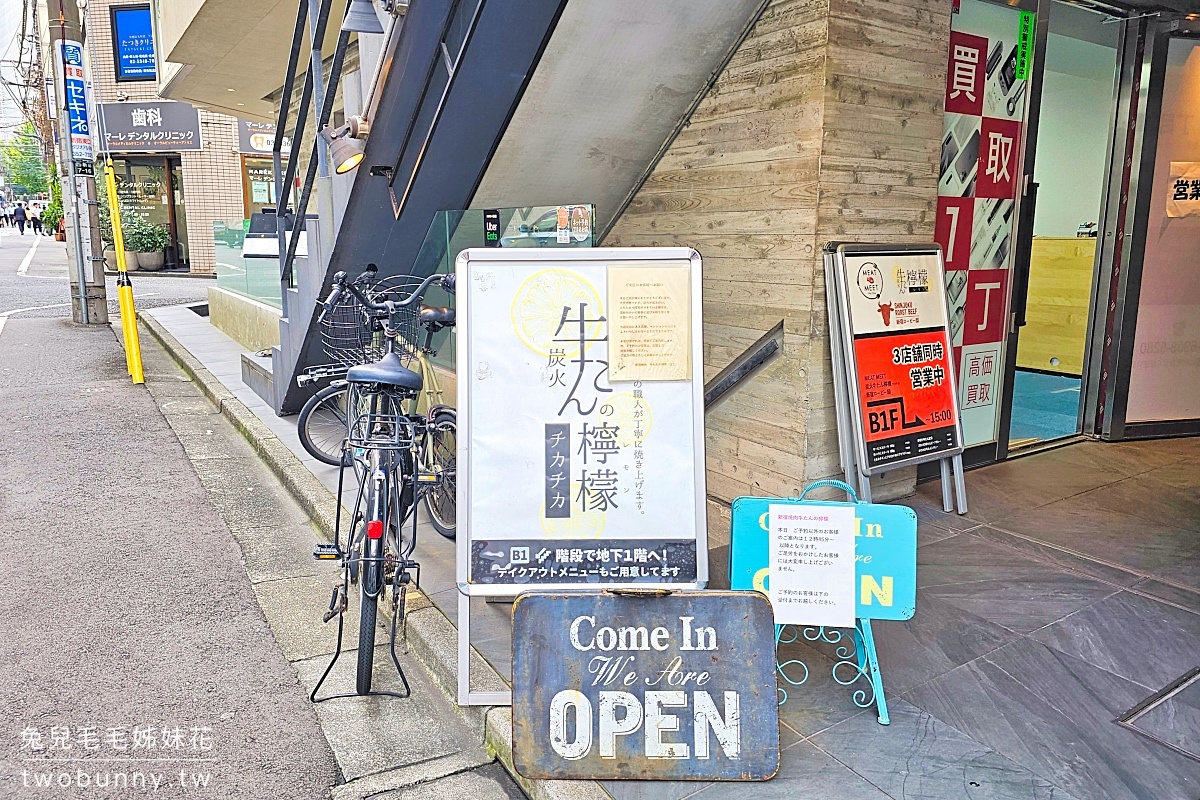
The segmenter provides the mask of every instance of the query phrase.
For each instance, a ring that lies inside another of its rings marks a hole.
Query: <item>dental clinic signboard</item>
[[[615,593],[564,593],[536,592],[519,596],[513,608],[513,753],[516,772],[531,779],[768,780],[778,771],[779,756],[774,627],[767,597],[756,592],[685,592],[664,597],[622,595]]]
[[[160,153],[202,150],[199,111],[190,104],[184,102],[157,100],[152,102],[123,102],[98,104],[104,138],[102,149],[114,153]]]
[[[488,596],[513,595],[523,589],[626,586],[694,588],[707,582],[700,256],[688,248],[477,248],[464,251],[457,259],[459,318],[457,362],[459,426],[458,477],[458,584],[465,593]]]

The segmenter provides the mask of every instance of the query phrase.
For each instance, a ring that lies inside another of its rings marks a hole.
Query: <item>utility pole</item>
[[[70,279],[73,320],[82,324],[108,324],[108,313],[102,251],[99,233],[93,153],[91,138],[92,123],[88,116],[83,50],[85,33],[80,22],[80,7],[71,0],[48,0],[50,41],[55,70],[56,108],[58,123],[59,164],[64,176],[62,197],[72,263]]]

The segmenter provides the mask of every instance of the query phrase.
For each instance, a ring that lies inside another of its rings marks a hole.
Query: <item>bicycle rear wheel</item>
[[[348,387],[344,384],[327,386],[315,394],[303,407],[298,418],[298,435],[303,446],[313,457],[325,463],[335,466],[340,464],[348,427],[347,415]]]
[[[369,596],[362,591],[360,609],[360,628],[357,654],[356,693],[361,696],[369,693],[371,688],[374,650],[378,603],[378,598]]]
[[[383,574],[382,556],[383,552],[382,539],[364,539],[364,558],[360,583],[360,622],[357,654],[356,691],[357,695],[367,695],[371,689],[379,592],[382,592]]]
[[[427,433],[425,464],[427,468],[441,475],[440,483],[424,493],[425,506],[432,525],[439,534],[449,539],[454,539],[456,535],[456,416],[454,411],[446,409],[436,413]]]

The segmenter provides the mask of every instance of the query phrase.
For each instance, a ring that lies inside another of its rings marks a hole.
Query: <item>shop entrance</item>
[[[136,222],[164,227],[169,235],[165,264],[166,268],[189,268],[189,252],[180,158],[176,156],[146,156],[112,157],[118,193],[124,212],[136,218]]]
[[[1008,419],[1008,452],[1079,434],[1081,427],[1082,380],[1086,355],[1101,206],[1104,196],[1118,72],[1121,23],[1113,16],[1056,0],[1043,5],[1050,16],[1041,63],[1036,122],[1033,180],[1024,219],[1033,218],[1026,273],[1023,296],[1014,297],[1016,351]]]
[[[959,0],[952,24],[935,232],[945,254],[947,290],[967,466],[983,464],[1084,435],[1107,439],[1200,434],[1200,287],[1189,268],[1200,256],[1200,55],[1200,22],[1169,14],[1073,0]]]

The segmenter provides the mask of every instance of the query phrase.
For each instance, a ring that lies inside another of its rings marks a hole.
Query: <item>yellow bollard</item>
[[[144,378],[132,285],[128,274],[122,227],[113,166],[111,158],[107,158],[105,166],[105,180],[119,274],[117,280],[119,306],[123,332],[128,371],[134,384],[144,384]]]

